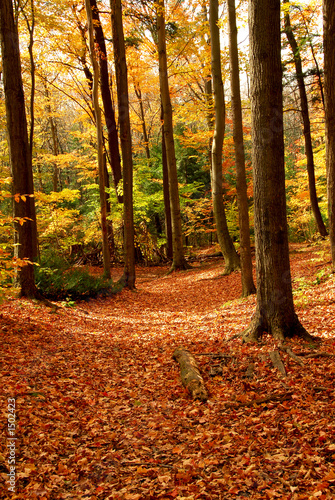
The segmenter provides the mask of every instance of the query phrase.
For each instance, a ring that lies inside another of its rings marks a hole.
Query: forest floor
[[[278,349],[277,343],[268,335],[257,345],[242,344],[241,338],[231,338],[247,326],[255,309],[255,295],[241,300],[240,272],[222,277],[223,259],[211,259],[195,262],[192,270],[166,275],[167,267],[138,267],[137,272],[137,291],[123,291],[114,297],[75,303],[72,308],[65,305],[55,311],[38,302],[15,299],[2,304],[0,318],[1,350],[1,403],[0,498],[23,499],[120,499],[124,500],[159,499],[335,499],[335,305],[334,276],[330,274],[329,250],[323,245],[291,245],[291,264],[296,310],[303,326],[322,341],[309,344],[296,338],[287,342],[299,360],[279,351],[288,376],[281,375],[268,356],[269,352]],[[173,350],[181,345],[190,350],[197,360],[209,394],[208,402],[193,401],[181,384],[179,366],[172,358]],[[220,365],[217,376],[210,376],[211,365]],[[246,371],[253,362],[254,374],[247,378]],[[115,279],[121,275],[122,269],[114,269]],[[16,491],[10,491],[9,473]],[[225,357],[215,358],[221,352]]]

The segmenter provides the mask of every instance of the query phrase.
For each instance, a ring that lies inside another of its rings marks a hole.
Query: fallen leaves
[[[306,291],[309,304],[296,312],[311,334],[317,330],[322,340],[322,347],[308,345],[302,340],[290,340],[280,354],[287,376],[280,377],[268,354],[281,348],[268,336],[261,345],[242,345],[239,338],[225,342],[246,327],[254,311],[256,297],[240,300],[240,277],[238,273],[215,280],[222,272],[222,262],[217,261],[165,277],[162,269],[138,269],[137,292],[124,291],[116,297],[77,304],[75,308],[61,308],[51,315],[44,305],[25,300],[16,300],[3,304],[0,319],[2,343],[2,422],[6,422],[7,397],[16,398],[17,418],[16,493],[7,492],[6,484],[8,469],[5,430],[1,439],[0,467],[2,486],[1,498],[38,498],[53,499],[82,498],[123,500],[158,499],[256,499],[278,498],[290,500],[317,498],[329,500],[335,496],[335,406],[334,402],[335,342],[332,336],[335,314],[334,290],[330,279]],[[182,343],[195,357],[209,393],[207,404],[191,400],[180,382],[178,365],[171,359],[173,351]],[[292,258],[293,273],[307,271],[311,280],[310,252],[300,252]],[[221,366],[221,373],[210,376],[212,365]]]

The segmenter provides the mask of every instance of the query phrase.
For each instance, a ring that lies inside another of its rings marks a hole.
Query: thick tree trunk
[[[248,205],[247,187],[245,167],[245,160],[243,134],[242,109],[240,91],[239,64],[235,4],[235,0],[228,0],[229,38],[230,67],[231,81],[232,105],[233,127],[233,135],[235,152],[236,172],[236,183],[237,199],[239,215],[240,250],[242,289],[242,298],[254,293],[256,290],[253,280],[249,222]]]
[[[327,231],[322,218],[318,203],[316,188],[315,175],[314,160],[312,142],[310,121],[308,103],[303,73],[300,51],[291,26],[289,12],[286,10],[284,19],[285,23],[285,32],[293,54],[299,91],[303,124],[303,129],[305,144],[305,151],[307,163],[307,167],[309,186],[310,202],[319,233],[323,237],[327,236]],[[283,3],[288,3],[288,0],[287,0]]]
[[[132,146],[129,110],[128,81],[125,47],[122,20],[122,13],[121,0],[110,0],[111,9],[115,71],[116,71],[117,89],[121,146],[123,165],[123,191],[124,213],[124,273],[121,281],[123,282],[126,287],[131,289],[135,288],[135,260],[134,237],[133,198],[133,169]]]
[[[175,149],[173,131],[173,127],[172,108],[169,89],[167,59],[166,50],[165,25],[164,0],[156,0],[157,20],[158,41],[159,73],[161,98],[163,109],[164,137],[165,141],[168,170],[169,190],[171,213],[173,259],[171,271],[179,269],[186,269],[190,267],[187,263],[184,256],[183,239],[181,218],[178,183]]]
[[[252,157],[254,180],[254,197],[257,288],[257,306],[255,315],[250,325],[243,334],[244,341],[255,341],[266,331],[281,340],[296,334],[310,338],[296,316],[294,309],[290,269],[286,214],[283,120],[281,49],[280,26],[280,0],[260,0],[249,4],[250,59],[251,67],[251,101],[252,123]]]
[[[323,0],[324,32],[324,79],[325,101],[326,142],[327,174],[328,196],[329,231],[330,236],[332,263],[333,270],[335,271],[335,89],[334,85],[335,79],[335,4],[333,0]]]
[[[3,75],[9,148],[13,182],[13,209],[16,221],[14,225],[16,246],[14,251],[19,259],[27,259],[31,262],[19,270],[18,277],[21,289],[21,296],[34,297],[38,295],[34,279],[34,270],[32,262],[37,259],[37,233],[31,153],[28,139],[27,124],[21,70],[18,32],[14,20],[12,0],[0,0],[0,23],[1,49],[3,68]]]
[[[208,400],[208,394],[204,384],[204,382],[197,364],[196,361],[192,355],[186,348],[180,347],[175,350],[173,354],[173,359],[179,363],[181,372],[180,374],[183,385],[189,392],[193,399],[198,399],[204,402]]]
[[[122,199],[117,189],[122,176],[121,171],[121,164],[119,151],[118,136],[116,123],[111,94],[108,67],[108,63],[106,47],[104,35],[97,6],[96,0],[90,0],[92,11],[95,40],[99,48],[98,58],[100,73],[100,82],[101,94],[104,110],[108,141],[108,148],[116,196],[120,203]]]
[[[101,117],[101,112],[99,102],[99,68],[96,57],[94,42],[93,27],[92,8],[89,0],[85,0],[86,9],[88,24],[88,34],[90,51],[93,70],[93,80],[92,97],[95,116],[97,137],[98,162],[99,180],[100,207],[101,213],[102,246],[103,256],[104,277],[110,279],[111,275],[110,266],[110,256],[108,238],[107,221],[106,217],[107,211],[107,204],[105,188],[105,157],[103,149],[103,137]]]
[[[218,0],[210,0],[209,18],[211,37],[212,69],[212,73],[214,96],[215,118],[215,127],[212,148],[212,165],[211,172],[212,190],[213,208],[218,240],[225,260],[225,267],[224,274],[228,274],[240,267],[240,261],[235,249],[229,233],[223,202],[223,186],[222,163],[222,151],[225,128],[225,113],[224,94],[221,67],[220,40],[220,36],[218,24]]]

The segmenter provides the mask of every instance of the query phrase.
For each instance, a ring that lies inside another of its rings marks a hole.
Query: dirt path
[[[335,470],[335,417],[333,380],[335,369],[333,357],[312,358],[306,361],[306,370],[283,355],[288,374],[285,379],[280,377],[267,358],[267,353],[276,347],[272,338],[258,346],[243,346],[239,340],[224,342],[247,325],[255,306],[255,296],[240,301],[240,273],[221,278],[222,261],[207,262],[189,271],[165,276],[162,268],[137,269],[137,292],[124,291],[115,297],[76,304],[75,308],[63,308],[55,312],[31,301],[19,300],[3,304],[0,319],[2,340],[1,379],[3,390],[1,405],[4,429],[1,442],[0,467],[2,486],[0,498],[145,500],[150,499],[258,499],[277,498],[295,500],[319,497],[326,500],[334,498]],[[320,271],[320,255],[309,249],[302,252],[298,246],[292,259],[299,316],[310,331],[323,337],[322,350],[334,354],[335,344],[332,334],[335,327],[334,279],[325,275],[311,287]],[[180,382],[178,367],[171,357],[174,348],[181,344],[191,349],[200,365],[210,396],[206,404],[191,401]],[[8,492],[8,461],[6,427],[8,398],[14,398],[16,407],[15,493]],[[208,373],[214,359],[203,354],[223,352],[230,357],[218,377],[211,378]],[[315,348],[293,340],[290,345],[294,351],[315,352]],[[252,360],[255,366],[255,377],[247,380],[244,373]],[[258,400],[271,395],[276,396],[266,404],[257,404]]]

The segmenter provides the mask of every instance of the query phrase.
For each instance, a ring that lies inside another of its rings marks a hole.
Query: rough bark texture
[[[224,273],[228,274],[240,267],[239,257],[236,251],[229,233],[226,218],[223,201],[222,153],[225,125],[225,113],[224,94],[221,67],[220,40],[220,36],[218,24],[218,0],[210,0],[209,18],[211,37],[212,73],[214,96],[215,120],[215,126],[212,147],[212,166],[211,171],[212,191],[213,209],[218,240],[225,260],[225,268]]]
[[[249,7],[250,55],[251,71],[252,150],[253,175],[254,179],[256,264],[257,278],[257,306],[255,315],[250,325],[243,334],[244,341],[255,341],[265,332],[271,333],[275,338],[282,339],[296,334],[311,338],[299,322],[294,310],[290,268],[286,211],[284,153],[283,125],[282,83],[280,24],[280,0],[260,0],[256,2],[250,2]]]
[[[121,0],[110,0],[111,8],[114,56],[117,86],[120,131],[121,139],[121,146],[123,165],[123,190],[124,212],[124,257],[125,261],[124,270],[122,281],[126,287],[131,289],[135,288],[135,260],[134,237],[133,198],[133,170],[132,147],[129,111],[128,79],[124,38],[122,19],[122,11]]]
[[[3,68],[3,75],[9,148],[13,182],[13,195],[21,195],[14,197],[13,206],[14,217],[26,221],[22,224],[15,222],[15,241],[17,245],[14,250],[19,259],[27,259],[32,263],[37,257],[37,234],[32,167],[32,158],[28,139],[27,124],[21,70],[18,32],[14,21],[12,0],[0,0],[0,23],[1,49]],[[19,271],[18,278],[21,289],[21,296],[36,297],[37,291],[35,285],[33,264],[28,264]]]
[[[117,189],[117,188],[122,177],[121,170],[121,164],[119,151],[118,136],[113,105],[112,101],[108,68],[108,63],[106,47],[104,35],[100,20],[99,12],[97,6],[96,0],[90,0],[92,11],[95,40],[99,48],[98,58],[100,73],[100,85],[106,125],[107,131],[109,156],[112,172],[115,190],[119,203],[123,200]]]
[[[310,202],[319,233],[323,237],[327,236],[327,231],[321,215],[317,199],[315,175],[314,160],[309,113],[308,103],[304,79],[300,51],[293,32],[290,20],[290,16],[287,10],[284,17],[285,25],[285,32],[293,54],[299,91],[301,109],[301,113],[303,124],[303,129],[305,145],[305,151],[307,163],[307,168],[309,187]],[[288,4],[288,0],[284,1]]]
[[[233,134],[235,153],[236,175],[236,186],[239,217],[240,249],[242,289],[242,298],[254,293],[256,290],[253,280],[252,263],[248,207],[247,184],[246,180],[244,147],[243,134],[242,109],[240,91],[239,64],[235,4],[235,0],[228,0],[229,38],[230,69],[231,81],[232,106],[233,128]]]
[[[163,191],[165,214],[165,229],[167,244],[167,250],[166,255],[168,259],[172,261],[173,257],[173,237],[172,232],[171,213],[171,209],[169,191],[169,184],[168,167],[167,163],[165,142],[164,135],[163,109],[161,118],[162,120],[162,159],[163,181]]]
[[[183,239],[181,219],[179,195],[177,171],[173,130],[172,108],[169,89],[167,59],[166,49],[165,26],[164,0],[156,0],[157,18],[158,47],[159,65],[159,70],[160,88],[163,113],[164,133],[168,171],[169,189],[171,216],[172,236],[173,260],[171,270],[184,269],[189,268],[184,256]]]
[[[108,238],[107,221],[106,216],[107,208],[107,204],[105,188],[105,158],[103,148],[103,137],[101,117],[101,112],[99,102],[99,68],[95,52],[93,32],[93,27],[92,8],[89,0],[85,0],[86,9],[88,24],[88,29],[89,45],[93,71],[93,81],[92,96],[96,125],[97,140],[98,160],[99,182],[100,207],[101,219],[102,241],[104,275],[108,280],[111,276],[110,265],[110,256]]]
[[[333,0],[323,0],[324,29],[324,79],[325,101],[326,135],[327,174],[328,194],[329,230],[330,237],[332,261],[332,266],[335,271],[335,88],[334,84],[335,80],[335,4]]]
[[[204,384],[204,382],[197,364],[193,356],[186,348],[180,347],[175,350],[173,354],[173,359],[179,363],[181,372],[180,374],[183,385],[189,392],[193,399],[198,399],[205,402],[208,398],[208,394]]]

